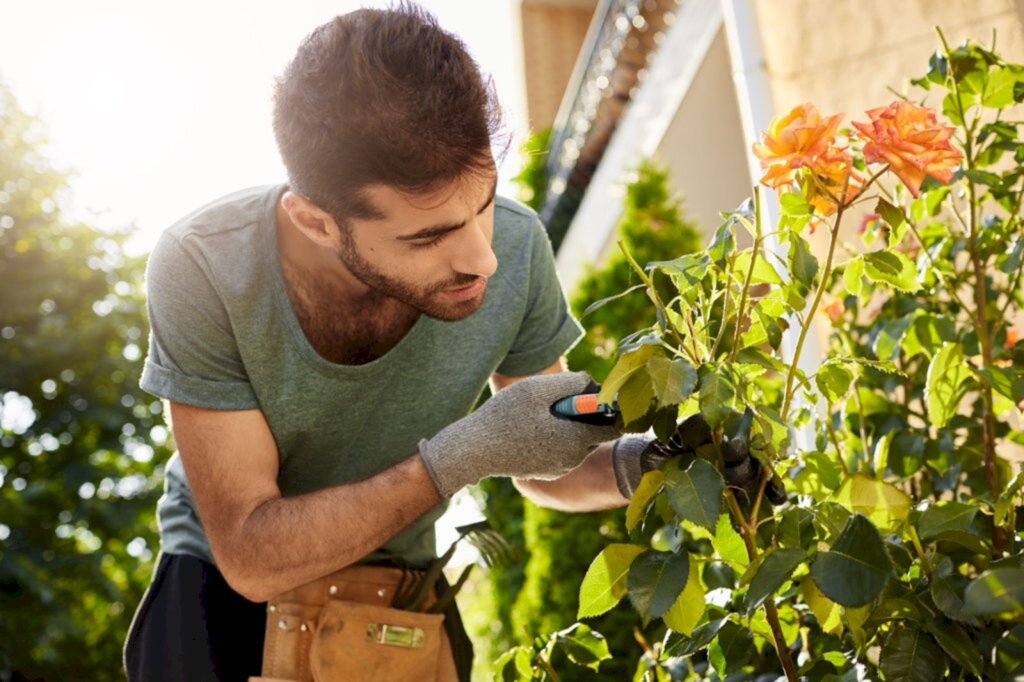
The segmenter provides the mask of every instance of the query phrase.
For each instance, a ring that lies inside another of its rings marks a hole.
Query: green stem
[[[755,209],[755,236],[751,256],[742,291],[741,298],[736,317],[736,325],[733,344],[730,355],[730,360],[734,362],[739,346],[744,312],[760,245],[762,220],[761,195],[759,189],[756,185],[754,189]]]
[[[667,326],[669,331],[674,338],[679,349],[689,354],[689,349],[686,348],[686,344],[668,315],[666,307],[662,301],[653,281],[639,265],[628,250],[622,240],[618,240],[618,245],[630,265],[647,287],[651,298],[655,305],[665,316]],[[691,359],[695,365],[700,363],[696,356],[691,355]]]
[[[913,525],[908,524],[909,533],[913,544],[922,562],[922,567],[929,579],[931,579],[933,570],[930,562],[922,546],[917,532]]]

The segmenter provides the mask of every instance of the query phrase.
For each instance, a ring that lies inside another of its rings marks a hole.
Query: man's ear
[[[301,234],[319,246],[326,248],[335,248],[339,242],[340,230],[334,219],[325,211],[317,206],[308,199],[290,191],[286,191],[281,199],[281,206],[290,221]]]

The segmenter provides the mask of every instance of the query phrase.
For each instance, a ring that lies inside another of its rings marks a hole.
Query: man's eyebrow
[[[425,239],[442,235],[456,230],[465,226],[465,222],[460,223],[442,224],[424,228],[410,235],[397,236],[397,240],[409,241]],[[483,213],[495,198],[497,187],[497,178],[490,192],[487,199],[477,212],[477,215]]]

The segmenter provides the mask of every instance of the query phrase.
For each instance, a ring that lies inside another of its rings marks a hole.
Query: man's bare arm
[[[629,503],[618,490],[612,465],[612,442],[606,442],[596,448],[581,465],[566,475],[554,480],[522,479],[513,479],[514,486],[526,497],[540,506],[568,512],[581,512],[605,510],[624,506]],[[494,374],[491,380],[491,389],[496,392],[514,384],[526,377],[510,377]],[[565,359],[561,358],[539,374],[551,374],[566,371]]]
[[[418,453],[371,478],[292,497],[283,498],[277,484],[279,455],[272,434],[261,411],[212,411],[174,403],[170,404],[174,434],[206,533],[219,568],[233,588],[251,601],[265,601],[282,592],[356,562],[402,531],[442,501]]]

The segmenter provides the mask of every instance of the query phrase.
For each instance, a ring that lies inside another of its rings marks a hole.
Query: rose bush
[[[766,225],[760,190],[717,229],[707,250],[643,267],[625,252],[657,315],[657,323],[622,340],[618,362],[604,381],[600,400],[618,403],[627,431],[653,431],[666,440],[681,419],[699,412],[711,427],[713,441],[646,474],[626,513],[629,541],[608,545],[594,561],[581,586],[579,619],[606,613],[626,597],[647,625],[635,633],[643,649],[634,679],[755,679],[861,680],[1011,679],[1024,674],[1024,476],[1008,457],[1023,444],[1024,346],[1011,322],[1020,317],[1024,237],[1021,215],[1024,142],[1012,113],[1024,100],[1024,69],[971,42],[952,50],[944,41],[925,77],[913,81],[928,98],[941,97],[942,114],[909,98],[865,112],[868,120],[841,132],[841,114],[824,117],[808,103],[775,120],[755,150],[766,170],[763,183],[779,193],[780,214],[776,224]],[[596,670],[608,653],[600,635],[579,624],[508,652],[498,664],[503,679],[558,679],[549,662],[555,649]],[[724,446],[749,448],[765,473],[754,494],[726,486],[722,475]],[[831,347],[813,372],[799,369],[807,336],[825,318],[833,327]],[[874,211],[859,230],[862,248],[842,242],[840,228],[845,216],[862,205]],[[829,230],[824,263],[815,257],[805,236],[816,224]],[[764,501],[769,480],[788,490],[788,501],[774,508]],[[738,249],[738,232],[747,231],[752,246]]]

